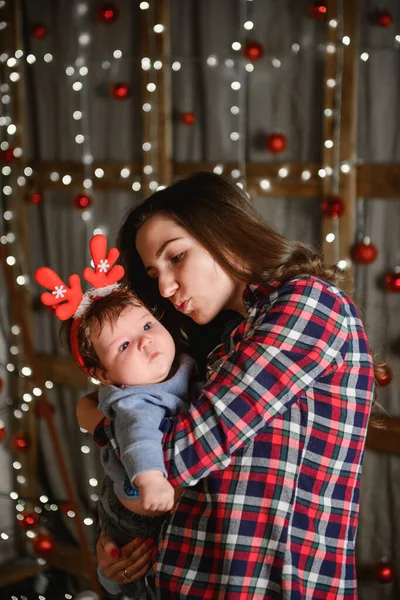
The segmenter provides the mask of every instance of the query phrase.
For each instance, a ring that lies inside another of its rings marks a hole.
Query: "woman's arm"
[[[97,409],[97,391],[81,398],[78,402],[76,408],[76,414],[79,426],[85,429],[93,435],[96,426],[105,416]]]
[[[284,413],[316,380],[342,363],[348,346],[348,331],[347,318],[343,313],[344,301],[322,282],[305,279],[285,284],[276,291],[277,297],[272,307],[260,314],[249,337],[239,341],[231,352],[215,365],[199,399],[189,412],[179,414],[164,437],[164,459],[170,483],[174,486],[184,486],[193,485],[213,471],[226,468],[230,464],[232,454],[255,437],[270,422]]]

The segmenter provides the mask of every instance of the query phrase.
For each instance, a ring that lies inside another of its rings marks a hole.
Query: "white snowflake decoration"
[[[101,273],[106,273],[108,270],[110,266],[108,260],[106,259],[101,259],[98,265],[98,271]]]
[[[52,294],[55,295],[56,299],[60,298],[64,298],[67,292],[66,288],[62,285],[60,286],[55,286],[55,288]]]

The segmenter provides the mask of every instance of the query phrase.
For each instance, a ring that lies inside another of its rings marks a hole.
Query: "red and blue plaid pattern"
[[[201,396],[188,413],[177,415],[164,437],[165,461],[172,486],[186,486],[164,533],[149,581],[162,599],[263,600],[335,600],[357,598],[354,551],[358,515],[361,466],[374,383],[372,360],[363,327],[352,301],[335,287],[313,277],[305,277],[282,284],[248,286],[244,295],[248,316],[210,356],[208,379]]]

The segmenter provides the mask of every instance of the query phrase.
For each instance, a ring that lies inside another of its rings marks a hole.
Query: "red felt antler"
[[[42,267],[36,270],[35,277],[36,281],[45,288],[52,290],[52,292],[44,292],[41,296],[41,300],[44,305],[49,306],[57,307],[55,311],[56,316],[61,320],[66,320],[74,315],[82,299],[83,294],[81,287],[79,275],[74,274],[69,277],[69,287],[65,284],[57,274],[51,269],[47,267]]]
[[[83,275],[86,281],[90,283],[96,288],[100,288],[108,286],[115,283],[124,277],[124,268],[120,265],[113,266],[119,256],[119,251],[115,248],[111,248],[107,256],[107,240],[105,236],[101,234],[97,234],[90,239],[90,250],[94,265],[94,269],[87,267],[84,271]]]

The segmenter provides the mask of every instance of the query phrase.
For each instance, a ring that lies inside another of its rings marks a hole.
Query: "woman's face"
[[[242,299],[242,292],[245,286],[242,281],[236,280],[226,273],[206,250],[182,227],[169,218],[161,215],[155,215],[145,222],[138,232],[136,238],[136,248],[150,277],[158,280],[160,294],[171,301],[176,309],[190,317],[198,324],[205,324],[209,322],[223,309],[232,309],[244,314]]]

